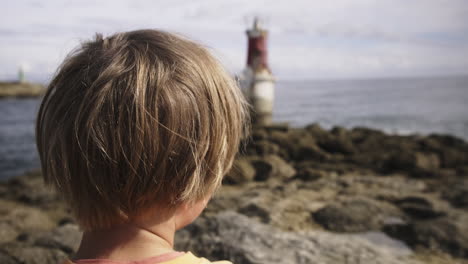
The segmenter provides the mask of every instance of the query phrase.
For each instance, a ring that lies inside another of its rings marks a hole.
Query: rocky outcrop
[[[231,211],[225,211],[212,217],[202,217],[190,226],[177,234],[176,247],[183,250],[189,250],[199,255],[205,256],[211,259],[229,259],[235,263],[252,264],[260,264],[281,263],[286,264],[309,263],[347,263],[351,264],[366,263],[384,263],[388,264],[407,263],[423,263],[410,258],[410,250],[403,245],[392,247],[388,247],[371,242],[364,236],[343,236],[322,231],[292,232],[283,231],[260,223],[245,216]],[[383,244],[388,243],[391,239],[379,241]]]
[[[328,230],[339,232],[362,232],[376,230],[380,230],[384,225],[387,219],[395,219],[402,218],[401,213],[398,209],[387,203],[369,199],[353,199],[355,198],[338,203],[333,203],[328,205],[313,213],[314,220]]]
[[[201,218],[178,234],[177,247],[182,250],[192,250],[197,254],[215,259],[230,259],[238,263],[464,263],[468,263],[468,201],[468,143],[453,137],[434,135],[424,137],[387,135],[379,131],[363,128],[350,129],[336,128],[328,131],[315,124],[302,129],[279,126],[254,128],[251,139],[244,146],[242,155],[237,158],[231,171],[226,175],[223,186],[209,204]],[[43,185],[39,173],[35,172],[0,184],[0,263],[56,263],[76,250],[81,234],[60,198]]]

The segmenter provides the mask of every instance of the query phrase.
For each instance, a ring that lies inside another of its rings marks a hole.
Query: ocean
[[[326,128],[340,126],[348,128],[357,127],[368,127],[382,130],[392,134],[449,134],[468,140],[468,76],[452,77],[348,80],[327,80],[285,81],[279,80],[276,85],[275,101],[273,119],[277,122],[287,122],[292,126],[299,127],[313,123],[317,123]],[[39,162],[34,140],[34,121],[41,99],[21,99],[9,98],[0,100],[0,179],[6,179],[39,167]]]

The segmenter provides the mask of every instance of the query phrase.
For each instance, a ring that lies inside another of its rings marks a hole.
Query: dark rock
[[[19,234],[16,238],[16,241],[28,243],[31,241],[31,235],[27,233],[23,233]]]
[[[288,148],[291,143],[290,137],[290,133],[283,132],[277,131],[272,131],[270,135],[270,138],[271,142],[275,143],[281,147]]]
[[[58,200],[60,199],[53,191],[52,189],[44,185],[44,183],[39,171],[35,171],[27,174],[22,177],[17,177],[13,178],[8,182],[10,198],[15,200],[20,201],[29,205],[43,207],[48,207]]]
[[[468,220],[466,217],[459,219],[448,217],[443,217],[428,221],[417,221],[402,225],[402,224],[386,226],[383,230],[391,236],[404,241],[413,247],[422,246],[435,250],[442,250],[451,254],[454,256],[464,258],[468,257],[468,227],[466,224]]]
[[[268,133],[263,129],[257,129],[252,132],[251,136],[254,142],[263,140],[267,140],[268,138]]]
[[[74,224],[76,223],[74,219],[70,216],[66,216],[58,220],[58,226],[62,226],[68,224]]]
[[[327,152],[334,154],[351,154],[355,152],[354,146],[353,145],[351,141],[347,138],[335,138],[333,139],[329,139],[325,141],[321,142],[318,143],[319,147],[326,151]]]
[[[273,169],[273,165],[270,163],[264,160],[254,160],[252,163],[252,164],[255,169],[255,177],[254,177],[256,181],[265,181],[269,179],[271,177]]]
[[[365,231],[378,230],[383,226],[385,218],[399,214],[390,205],[368,199],[352,199],[343,202],[329,205],[313,213],[314,220],[328,230],[339,232],[361,232]]]
[[[463,166],[458,166],[456,170],[456,171],[458,175],[467,177],[468,175],[468,166],[465,166],[461,165]]]
[[[269,223],[271,219],[269,211],[267,209],[263,208],[257,204],[251,203],[239,209],[238,212],[249,217],[259,219],[261,223],[262,222],[265,223]]]
[[[266,130],[270,132],[273,131],[278,131],[287,132],[291,129],[290,128],[288,123],[275,123],[262,127]]]
[[[328,133],[327,136],[321,134],[317,140],[317,142],[319,147],[329,153],[336,154],[338,153],[347,155],[355,152],[355,148],[351,139],[346,129],[340,127],[336,127],[331,130],[331,133]]]
[[[432,202],[427,199],[423,197],[418,197],[410,196],[397,200],[396,203],[404,212],[412,217],[420,219],[426,219],[439,217],[445,215],[445,213],[435,208]]]
[[[440,161],[437,154],[433,153],[429,153],[415,152],[408,151],[406,152],[399,152],[393,153],[390,157],[386,162],[384,166],[386,170],[391,171],[406,171],[411,173],[415,173],[419,175],[424,175],[424,173],[428,174],[433,175],[433,171],[440,168]]]
[[[324,129],[318,124],[314,123],[316,124],[307,125],[304,129],[306,131],[312,136],[315,140],[320,141],[329,137],[329,132]]]
[[[446,168],[456,168],[465,166],[468,162],[468,152],[461,151],[456,149],[448,148],[444,148],[440,150],[439,154],[441,158],[441,162],[443,167]]]
[[[278,154],[279,155],[283,158],[287,160],[289,160],[293,157],[295,152],[297,148],[297,144],[293,142],[292,137],[292,132],[271,131],[270,136],[270,141],[279,147]]]
[[[299,148],[296,157],[297,160],[310,160],[321,161],[325,161],[329,159],[329,154],[328,154],[321,149],[315,144],[307,144],[309,145],[304,145],[300,147]]]
[[[262,155],[260,156],[271,154],[276,154],[280,152],[280,147],[274,143],[271,142],[266,140],[260,140],[253,143],[253,148],[254,148],[257,155]]]
[[[461,208],[468,208],[468,180],[457,180],[457,181],[449,183],[449,185],[442,189],[442,197],[443,198],[449,201],[453,206]]]
[[[258,159],[252,161],[252,164],[256,171],[255,176],[255,181],[265,181],[271,178],[288,179],[294,176],[296,172],[294,168],[281,158],[275,155],[268,155],[268,156]]]
[[[306,167],[299,170],[295,177],[301,180],[306,181],[314,181],[319,179],[323,177],[326,177],[327,173],[324,171]]]
[[[350,132],[350,136],[354,144],[363,145],[367,145],[367,148],[378,147],[380,139],[386,135],[381,131],[373,129],[360,127],[355,127],[357,128],[353,128]]]
[[[468,144],[462,140],[458,138],[452,136],[446,135],[431,135],[421,140],[421,148],[429,150],[435,152],[440,156],[441,162],[441,166],[445,168],[454,168],[462,166],[466,166],[468,162]]]
[[[20,263],[19,260],[16,259],[8,254],[4,252],[0,251],[0,263],[5,264],[16,264]]]

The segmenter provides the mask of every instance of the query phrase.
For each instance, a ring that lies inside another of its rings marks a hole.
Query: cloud
[[[466,58],[468,54],[468,3],[464,0],[352,0],[318,1],[300,0],[278,1],[256,0],[213,0],[187,1],[183,0],[163,1],[141,0],[64,1],[60,0],[40,1],[17,0],[3,3],[3,13],[0,25],[0,78],[14,77],[21,62],[30,65],[29,75],[46,80],[70,49],[97,32],[109,34],[119,31],[141,28],[161,28],[181,33],[204,43],[212,48],[232,72],[240,71],[244,67],[246,43],[245,30],[254,15],[260,15],[270,31],[270,65],[279,78],[313,78],[326,76],[328,78],[369,77],[393,75],[423,75],[457,73],[468,73]]]

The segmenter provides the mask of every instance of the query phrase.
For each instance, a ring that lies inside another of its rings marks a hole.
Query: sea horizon
[[[432,134],[441,134],[454,136],[468,141],[468,87],[468,76],[393,78],[341,80],[280,80],[276,81],[273,122],[287,123],[292,127],[303,127],[310,124],[316,123],[326,129],[339,126],[349,129],[356,127],[363,127],[380,130],[388,134],[406,135],[411,134],[427,135]],[[15,98],[0,99],[0,180],[21,174],[30,169],[39,168],[39,161],[35,146],[34,131],[35,116],[40,102],[40,98],[19,99]]]

